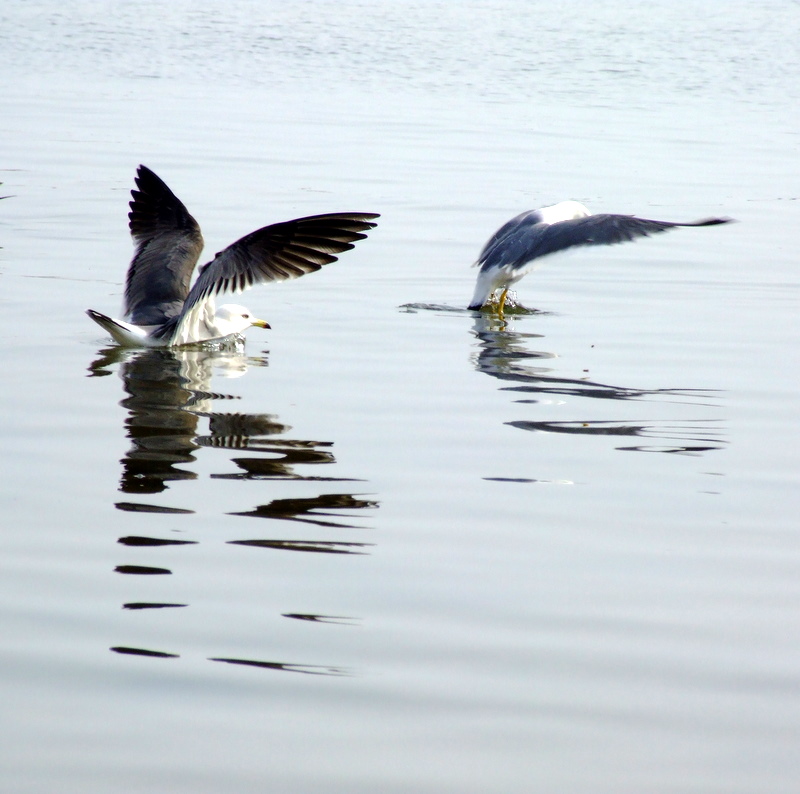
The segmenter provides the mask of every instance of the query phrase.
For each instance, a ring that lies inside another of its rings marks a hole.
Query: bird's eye
[[[246,314],[242,314],[242,317],[245,319],[249,319],[250,317],[250,315],[245,313]]]

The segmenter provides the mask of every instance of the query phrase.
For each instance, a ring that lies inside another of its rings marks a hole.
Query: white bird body
[[[573,200],[568,200],[532,211],[540,217],[538,222],[550,225],[557,222],[587,217],[592,213],[582,204]]]
[[[542,257],[577,246],[611,244],[627,241],[680,226],[707,226],[730,222],[730,218],[711,218],[692,222],[680,223],[650,220],[628,215],[604,214],[592,215],[587,208],[578,202],[570,200],[535,210],[523,212],[500,227],[484,246],[474,266],[480,268],[469,309],[478,309],[491,300],[496,290],[503,289],[498,304],[498,312],[502,315],[506,295],[510,287],[528,273],[543,266]]]
[[[191,278],[203,247],[203,240],[199,225],[165,183],[149,169],[140,164],[130,204],[129,226],[136,248],[126,279],[123,319],[115,319],[94,310],[86,312],[121,345],[131,347],[163,347],[201,343],[243,333],[251,326],[270,328],[266,322],[256,318],[242,305],[226,304],[216,307],[215,296],[228,292],[239,293],[258,283],[296,278],[337,260],[337,254],[353,248],[355,242],[366,237],[365,231],[375,227],[376,213],[336,213],[306,217],[267,226],[250,233],[219,253],[199,270],[198,278],[190,288]]]
[[[209,340],[221,339],[234,334],[242,334],[251,326],[266,328],[270,327],[265,321],[254,318],[248,308],[235,304],[224,304],[216,308],[213,297],[193,308],[182,325],[178,330],[172,344],[179,345],[191,344],[198,339]]]
[[[152,335],[161,327],[157,325],[140,326],[109,317],[93,310],[87,310],[88,315],[109,333],[119,345],[126,347],[145,347],[149,348],[186,345],[223,339],[231,335],[242,334],[251,326],[270,328],[269,323],[253,317],[247,308],[236,304],[225,304],[215,309],[213,297],[194,309],[191,317],[184,323],[172,340]]]
[[[149,335],[159,326],[137,326],[119,319],[112,318],[94,310],[88,309],[87,313],[95,322],[107,331],[118,344],[125,347],[159,347],[167,345],[163,340],[154,339]]]

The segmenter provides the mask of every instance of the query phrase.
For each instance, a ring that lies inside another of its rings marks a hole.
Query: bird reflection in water
[[[223,392],[210,388],[213,375],[228,382],[245,374],[250,366],[264,366],[264,360],[246,357],[240,344],[227,344],[216,349],[149,349],[132,351],[117,347],[101,351],[89,368],[91,376],[105,376],[118,369],[126,396],[120,403],[127,412],[125,430],[131,446],[123,458],[119,490],[132,496],[153,495],[169,490],[170,482],[196,480],[199,474],[190,467],[204,448],[236,451],[233,460],[240,472],[209,475],[213,479],[351,482],[353,478],[308,474],[303,469],[336,464],[331,442],[286,438],[291,428],[272,414],[217,410],[221,405],[232,408],[237,397],[227,387]],[[357,494],[324,492],[314,496],[283,498],[227,515],[271,519],[324,530],[363,530],[354,520],[360,512],[378,507],[378,502]],[[244,547],[363,556],[372,544],[351,540],[248,537],[226,542]],[[347,672],[334,666],[256,659],[216,658],[209,660],[264,669],[320,675],[343,675]],[[122,547],[146,549],[192,547],[197,541],[156,538],[143,533],[118,538]],[[125,500],[115,504],[123,512],[191,516],[191,509]],[[322,624],[354,625],[358,618],[286,612],[282,617]],[[152,578],[152,574],[170,575],[172,571],[165,567],[122,565],[115,567],[118,574]],[[113,646],[115,653],[156,658],[176,658],[173,652],[126,646]],[[126,611],[186,607],[185,603],[139,600],[124,604]],[[138,579],[144,586],[148,579]]]
[[[503,390],[514,393],[518,404],[552,403],[555,396],[622,402],[668,402],[706,408],[716,406],[718,397],[713,391],[687,388],[669,388],[645,389],[607,384],[589,379],[559,377],[545,363],[558,357],[554,353],[530,350],[531,341],[544,339],[543,335],[516,332],[509,321],[507,311],[505,319],[492,315],[479,315],[475,320],[472,332],[479,343],[479,349],[473,356],[473,363],[477,370],[504,382]],[[628,436],[634,438],[651,439],[662,443],[637,443],[615,447],[619,450],[695,454],[722,448],[725,443],[719,421],[711,419],[665,420],[611,420],[603,418],[560,421],[534,420],[517,420],[506,422],[510,426],[527,431],[587,435]]]
[[[214,410],[215,403],[233,404],[238,395],[211,390],[210,384],[213,374],[229,379],[243,376],[251,364],[262,365],[263,361],[243,356],[240,346],[215,350],[157,349],[132,351],[121,348],[105,349],[89,369],[93,376],[109,375],[111,367],[118,364],[127,397],[119,403],[129,412],[124,425],[132,445],[122,460],[121,491],[132,494],[156,494],[166,490],[170,481],[196,479],[197,473],[183,466],[194,461],[199,450],[204,447],[259,454],[232,458],[241,473],[211,474],[214,479],[276,479],[314,481],[350,481],[354,478],[299,473],[296,467],[335,463],[331,442],[285,438],[291,428],[272,414]],[[179,508],[151,506],[152,512],[180,512]],[[146,507],[125,503],[123,509],[144,511]],[[208,420],[205,433],[201,420]]]
[[[168,481],[196,479],[196,473],[180,467],[195,460],[194,454],[200,445],[197,441],[199,414],[196,409],[212,399],[207,390],[214,364],[209,354],[199,351],[175,351],[157,349],[131,353],[122,347],[101,351],[100,357],[89,368],[93,376],[110,374],[110,367],[119,363],[119,373],[128,396],[119,403],[129,412],[124,425],[132,445],[122,461],[121,492],[132,494],[155,494],[166,490]],[[233,373],[240,365],[238,357],[217,359],[217,367],[231,366]]]

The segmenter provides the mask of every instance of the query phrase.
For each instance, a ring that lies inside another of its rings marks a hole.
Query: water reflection
[[[238,349],[177,351],[168,349],[129,351],[116,347],[102,352],[89,368],[93,376],[108,374],[110,365],[119,364],[119,372],[127,396],[120,404],[129,411],[124,425],[132,446],[122,461],[121,491],[133,494],[155,494],[164,491],[172,480],[195,480],[197,473],[182,467],[195,460],[195,452],[203,445],[229,446],[247,438],[248,427],[256,432],[279,433],[287,429],[268,416],[242,417],[236,414],[212,414],[209,409],[214,401],[237,399],[234,395],[211,393],[209,386],[214,369],[229,378],[241,376],[247,371],[248,361]],[[198,432],[199,418],[210,416],[209,435],[203,439]],[[127,505],[119,509],[162,511],[166,508]]]
[[[88,369],[94,378],[118,371],[125,395],[120,404],[125,410],[124,429],[131,446],[121,460],[120,492],[135,495],[163,494],[174,480],[193,481],[200,476],[191,466],[203,449],[235,451],[232,461],[241,470],[236,473],[210,473],[209,478],[224,480],[264,480],[293,482],[362,482],[357,478],[306,473],[307,468],[336,465],[331,442],[286,437],[292,428],[272,414],[228,410],[238,398],[230,386],[252,366],[265,366],[265,359],[246,357],[242,346],[234,345],[221,349],[174,350],[162,349],[133,351],[116,348],[102,350]],[[333,493],[327,491],[310,496],[281,495],[265,503],[230,512],[226,515],[266,519],[286,525],[338,532],[367,530],[359,518],[379,506],[377,501],[354,493]],[[145,532],[119,537],[120,547],[157,555],[172,549],[171,566],[122,563],[114,568],[117,574],[136,577],[146,589],[146,581],[172,574],[182,564],[173,551],[198,545],[198,540],[158,537]],[[372,545],[359,538],[255,537],[223,541],[232,545],[252,548],[310,552],[328,555],[365,555]],[[343,675],[347,672],[336,666],[295,663],[283,660],[226,658],[217,656],[208,660],[263,669],[321,675]],[[190,518],[196,512],[192,508],[126,500],[114,504],[119,511],[142,514],[143,527],[151,514]],[[352,626],[356,618],[284,612],[280,616],[313,624]],[[189,607],[189,603],[142,599],[122,604],[127,612]],[[111,648],[115,653],[158,658],[179,658],[170,650],[118,645]],[[223,391],[210,387],[214,376],[225,378]]]
[[[102,352],[89,368],[92,376],[109,375],[111,367],[117,365],[127,397],[119,403],[127,410],[124,429],[132,444],[122,461],[121,492],[137,494],[156,494],[167,490],[171,480],[194,480],[198,474],[185,466],[195,461],[198,451],[203,447],[259,453],[253,457],[238,456],[231,459],[243,472],[211,474],[212,479],[276,479],[314,481],[355,481],[352,477],[310,475],[297,471],[298,467],[335,463],[331,442],[280,437],[292,429],[272,414],[212,410],[215,403],[236,401],[239,396],[227,392],[211,391],[210,384],[214,373],[229,379],[242,376],[252,364],[263,366],[264,360],[248,358],[238,351],[156,349],[136,351],[113,348]],[[294,503],[301,513],[321,507],[344,507],[376,506],[347,495],[322,495],[313,507],[299,500]],[[169,513],[191,513],[191,509],[126,501],[117,503],[117,509],[132,512]],[[289,518],[290,503],[285,501],[280,509],[284,518]]]
[[[118,502],[114,505],[118,510],[130,512],[136,512],[173,515],[190,514],[195,511],[189,509],[147,504],[128,502]]]
[[[192,541],[156,538],[140,536],[127,536],[119,539],[118,542],[123,545],[130,546],[157,546],[180,545],[194,545],[197,541]]]
[[[367,547],[373,545],[368,543],[339,541],[303,540],[257,539],[251,540],[241,540],[229,541],[230,544],[262,548],[267,548],[283,550],[312,552],[334,554],[365,554]]]
[[[263,518],[280,519],[312,524],[323,527],[353,528],[353,524],[340,522],[339,517],[355,517],[351,514],[338,512],[344,510],[354,510],[377,507],[377,502],[346,494],[323,494],[316,497],[307,498],[277,499],[252,511],[233,514]],[[337,517],[335,521],[325,520],[321,517]]]
[[[132,565],[118,565],[115,569],[116,573],[135,575],[171,575],[172,571],[169,569],[152,566]]]
[[[310,675],[343,676],[352,675],[349,671],[343,668],[337,667],[317,665],[293,663],[227,658],[212,658],[208,661],[221,662],[236,665],[241,665],[285,672],[289,672],[300,673]]]
[[[333,616],[312,614],[290,613],[284,613],[284,617],[290,618],[298,620],[319,623],[329,623],[339,625],[359,625],[358,619],[342,616]]]
[[[695,454],[720,448],[725,442],[719,437],[721,430],[715,430],[714,420],[688,420],[680,425],[669,421],[653,422],[646,424],[622,423],[615,421],[554,422],[541,422],[520,420],[507,422],[509,426],[524,430],[557,433],[626,436],[660,439],[686,439],[687,444],[679,445],[636,445],[615,447],[622,451],[659,451],[669,453]]]
[[[132,655],[155,658],[179,658],[178,654],[171,653],[160,651],[136,648],[125,646],[115,646],[109,649],[119,654]]]
[[[217,657],[209,657],[208,661],[224,663],[284,672],[290,672],[311,675],[334,676],[347,676],[352,674],[346,669],[332,666],[259,660]],[[173,659],[180,658],[179,654],[162,651],[126,646],[114,646],[109,649],[117,654],[160,659]]]
[[[251,450],[256,448],[263,453],[269,453],[275,457],[261,457],[249,458],[239,457],[230,459],[243,471],[239,473],[213,474],[212,477],[222,479],[297,479],[321,481],[350,481],[354,479],[329,476],[313,476],[306,474],[300,475],[295,472],[295,466],[310,464],[329,464],[335,462],[335,457],[325,448],[333,445],[329,442],[315,442],[287,439],[276,439],[258,446],[252,445]]]
[[[582,378],[559,377],[544,362],[558,358],[555,353],[531,349],[531,345],[544,339],[543,335],[516,332],[508,319],[504,320],[488,313],[480,313],[475,316],[472,332],[480,344],[472,359],[477,370],[506,383],[502,390],[525,396],[514,401],[519,404],[553,403],[553,396],[598,400],[627,401],[653,401],[702,407],[716,407],[718,396],[710,390],[679,388],[646,389],[609,384]],[[526,431],[586,435],[626,436],[657,440],[661,443],[618,446],[617,450],[694,454],[720,449],[725,444],[724,431],[718,420],[701,419],[675,420],[610,420],[604,417],[565,421],[536,419],[508,421],[507,425]],[[585,411],[597,403],[582,403],[581,412]]]

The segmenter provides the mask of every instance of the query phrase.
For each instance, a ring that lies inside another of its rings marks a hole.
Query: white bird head
[[[219,331],[221,336],[226,336],[232,334],[238,334],[243,332],[252,326],[264,328],[270,328],[269,324],[265,321],[254,317],[249,309],[240,305],[232,304],[225,304],[217,307],[214,317],[214,324]]]

